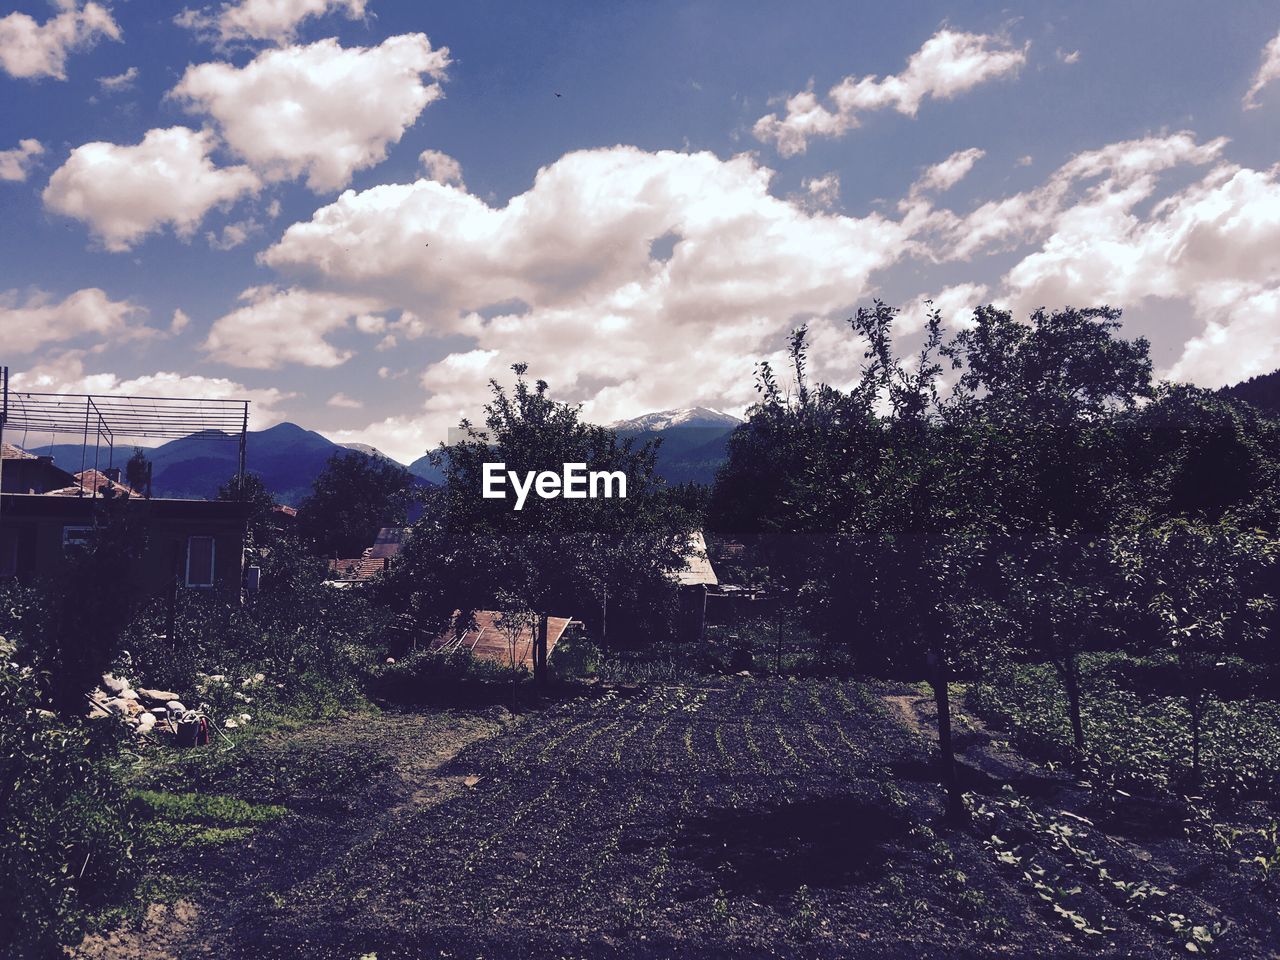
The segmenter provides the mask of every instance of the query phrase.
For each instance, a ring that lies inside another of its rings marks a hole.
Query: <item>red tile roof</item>
[[[83,495],[89,496],[105,487],[112,489],[117,494],[126,494],[132,497],[142,496],[137,491],[123,483],[109,479],[105,474],[95,469],[90,469],[75,474],[76,485],[70,486],[46,492],[47,496],[80,496],[83,490]]]
[[[31,453],[6,441],[0,444],[0,459],[9,460],[34,460],[39,459],[37,455]]]
[[[437,651],[468,650],[475,656],[508,666],[512,663],[512,653],[509,639],[498,623],[501,614],[496,611],[476,611],[474,615],[476,626],[458,634],[457,623],[460,613],[454,614],[454,625],[430,643],[431,649]],[[515,646],[515,663],[532,669],[534,632],[529,626],[523,626],[517,636]],[[572,618],[548,617],[547,652],[549,656],[571,622]]]

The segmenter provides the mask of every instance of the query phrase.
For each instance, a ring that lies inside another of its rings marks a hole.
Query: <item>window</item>
[[[87,548],[90,542],[93,527],[89,526],[64,526],[62,537],[64,551],[70,548]]]
[[[186,573],[186,585],[190,587],[212,587],[214,582],[215,540],[210,536],[193,536],[188,538]]]

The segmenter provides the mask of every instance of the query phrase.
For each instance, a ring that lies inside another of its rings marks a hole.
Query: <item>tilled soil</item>
[[[601,691],[504,720],[498,713],[426,713],[354,720],[294,735],[287,747],[325,752],[360,744],[390,761],[350,806],[283,801],[301,812],[218,854],[199,899],[152,913],[142,927],[90,942],[77,955],[88,957],[364,958],[753,957],[1186,956],[1178,937],[1120,907],[1101,889],[1089,905],[1110,921],[1101,933],[1083,933],[1051,909],[1018,869],[995,857],[985,812],[967,829],[946,829],[933,770],[929,704],[909,689],[883,690],[837,681],[764,681],[737,677],[703,685]],[[1072,820],[1124,878],[1152,874],[1188,917],[1226,920],[1223,956],[1271,956],[1268,936],[1279,931],[1254,892],[1233,888],[1225,874],[1188,882],[1196,855],[1184,841],[1138,841]],[[1089,812],[1073,781],[1003,750],[974,722],[960,723],[965,778],[979,806],[1001,800],[1007,782],[1046,816]],[[1071,871],[1038,848],[1033,864]]]

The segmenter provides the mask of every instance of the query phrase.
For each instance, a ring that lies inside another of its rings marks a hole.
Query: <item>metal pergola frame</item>
[[[207,439],[238,443],[237,488],[242,489],[245,464],[249,400],[94,394],[73,394],[10,390],[9,367],[0,367],[0,443],[4,442],[6,432],[27,434],[50,435],[66,434],[79,439],[81,447],[80,474],[90,467],[98,471],[104,451],[106,456],[105,468],[113,466],[117,440],[173,440],[201,432]],[[91,443],[93,448],[92,464],[88,456]],[[0,478],[4,459],[0,458]],[[90,496],[97,497],[96,487]]]

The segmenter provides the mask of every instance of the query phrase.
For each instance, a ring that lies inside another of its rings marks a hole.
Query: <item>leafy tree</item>
[[[972,440],[980,463],[971,495],[986,496],[992,551],[999,556],[1000,590],[1017,624],[1017,644],[1052,663],[1064,684],[1076,750],[1085,748],[1080,701],[1079,652],[1104,635],[1108,570],[1105,538],[1136,509],[1132,491],[1125,484],[1118,422],[1153,393],[1148,342],[1118,338],[1120,312],[1109,308],[1036,310],[1025,324],[993,306],[976,308],[972,322],[941,350],[960,373],[953,401],[953,420]]]
[[[139,493],[148,493],[151,471],[151,464],[143,448],[135,446],[132,454],[125,467],[125,484]]]
[[[247,522],[247,549],[259,554],[277,540],[279,533],[275,498],[258,474],[246,472],[242,475],[232,476],[226,483],[219,486],[216,498],[221,501],[232,501],[248,503],[249,507]]]
[[[463,420],[461,440],[436,453],[445,473],[445,486],[433,493],[406,546],[403,562],[392,573],[387,590],[413,611],[425,629],[438,630],[457,611],[479,610],[502,601],[545,617],[554,613],[582,616],[598,610],[602,621],[617,598],[633,598],[637,609],[670,605],[676,592],[669,574],[680,566],[693,526],[693,516],[672,502],[654,469],[655,444],[619,439],[613,431],[581,422],[578,407],[552,400],[545,381],[527,382],[525,365],[516,364],[516,383],[510,392],[493,380],[483,429]],[[561,472],[565,463],[584,463],[587,470],[621,471],[627,478],[627,498],[546,499],[530,496],[520,511],[512,510],[512,501],[481,497],[484,464],[496,461],[523,477],[529,471]],[[534,658],[539,679],[545,678],[545,658]]]
[[[353,451],[333,454],[314,483],[313,491],[298,507],[298,527],[300,538],[317,554],[323,556],[356,557],[373,542],[381,526],[401,526],[406,524],[410,508],[421,496],[419,484],[407,469],[384,458]]]
[[[1241,530],[1229,521],[1211,523],[1201,520],[1175,519],[1152,529],[1137,529],[1119,544],[1119,561],[1132,592],[1130,597],[1139,616],[1140,643],[1176,668],[1168,673],[1173,687],[1185,697],[1189,713],[1193,777],[1199,780],[1202,720],[1213,699],[1216,677],[1244,650],[1267,634],[1266,616],[1274,606],[1274,599],[1259,590],[1260,579],[1280,555],[1280,543],[1260,530]]]

